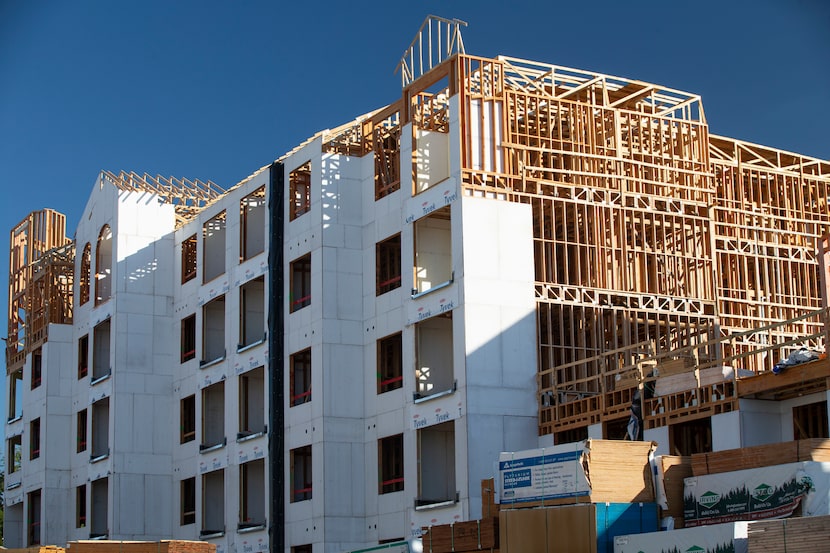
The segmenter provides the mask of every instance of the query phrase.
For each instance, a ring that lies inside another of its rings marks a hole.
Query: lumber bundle
[[[588,439],[585,444],[587,465],[586,473],[591,489],[591,502],[630,503],[646,503],[655,501],[648,455],[656,448],[657,443],[651,442]]]
[[[668,508],[663,510],[663,516],[670,516],[675,518],[675,528],[683,528],[684,504],[684,479],[693,475],[692,470],[691,458],[688,456],[680,456],[662,455],[659,460],[667,506]]]
[[[65,553],[65,548],[53,545],[44,545],[42,546],[33,546],[26,548],[17,548],[3,549],[4,553]]]
[[[497,550],[499,546],[499,521],[497,517],[489,517],[481,520],[462,522],[444,525],[432,526],[425,529],[422,535],[424,551],[434,553],[450,553],[480,551],[490,551]]]
[[[498,515],[500,507],[498,503],[496,503],[496,495],[495,482],[493,478],[488,479],[483,479],[481,482],[481,508],[482,518],[485,518]]]
[[[830,461],[830,439],[806,439],[801,440],[707,453],[693,454],[691,458],[692,472],[694,476],[700,476],[791,463],[807,461]]]
[[[830,515],[826,516],[804,517],[751,522],[748,527],[748,553],[785,552],[812,553],[825,553],[830,545]]]
[[[98,540],[83,540],[68,543],[68,552],[73,553],[216,553],[216,544],[197,541],[175,540],[163,540],[158,542],[138,541]]]

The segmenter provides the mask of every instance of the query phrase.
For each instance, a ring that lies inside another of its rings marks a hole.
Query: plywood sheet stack
[[[53,545],[44,545],[42,546],[34,546],[26,548],[19,548],[7,549],[3,548],[4,553],[65,553],[65,548]]]
[[[662,475],[663,487],[666,498],[667,509],[663,509],[662,516],[670,516],[674,518],[676,528],[683,528],[684,504],[684,479],[693,475],[692,468],[692,459],[688,456],[678,456],[664,455],[659,458],[660,469]]]
[[[498,517],[490,517],[479,520],[464,522],[458,522],[453,524],[433,526],[426,528],[422,535],[424,551],[428,553],[464,553],[476,551],[486,551],[497,552],[499,547],[499,522]]]
[[[802,440],[779,443],[707,453],[695,454],[691,456],[693,476],[698,476],[728,472],[805,461],[830,461],[830,439],[807,439]]]
[[[650,502],[655,501],[649,462],[649,455],[657,445],[653,442],[606,440],[586,440],[587,476],[590,482],[591,490],[590,497],[591,502],[629,503]]]
[[[748,553],[786,552],[811,553],[826,553],[830,547],[830,515],[822,516],[756,521],[749,524],[748,531]]]
[[[68,553],[216,553],[216,544],[197,541],[173,540],[163,540],[158,542],[136,541],[96,540],[84,540],[68,543]]]

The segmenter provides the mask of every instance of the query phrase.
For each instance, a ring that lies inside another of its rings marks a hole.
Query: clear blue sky
[[[830,160],[830,2],[823,0],[702,0],[687,3],[672,0],[563,2],[559,1],[437,0],[324,2],[318,1],[210,0],[0,0],[0,222],[2,251],[7,251],[8,231],[30,211],[50,206],[66,214],[71,236],[99,170],[146,172],[208,180],[227,188],[319,130],[333,127],[398,98],[401,80],[392,72],[427,13],[467,20],[463,35],[467,53],[486,56],[503,54],[643,80],[701,95],[711,132]],[[6,308],[8,255],[0,254],[0,299]]]

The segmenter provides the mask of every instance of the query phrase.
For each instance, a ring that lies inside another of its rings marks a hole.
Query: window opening
[[[224,211],[206,222],[203,227],[203,282],[206,283],[225,273],[225,245],[226,223],[226,212]]]
[[[307,349],[290,356],[290,371],[291,407],[306,403],[311,401],[311,349]]]
[[[265,491],[267,487],[265,479],[265,463],[263,459],[259,459],[240,465],[240,514],[239,529],[243,529],[264,526],[266,521],[265,513],[266,503]]]
[[[240,287],[240,336],[239,349],[265,341],[265,293],[264,278],[260,277],[246,283]]]
[[[225,522],[224,518],[225,504],[224,477],[224,470],[219,470],[207,473],[202,476],[202,529],[199,536],[216,535],[222,535],[225,531]]]
[[[202,390],[202,442],[200,445],[200,450],[204,450],[220,446],[226,444],[226,439],[224,422],[225,414],[225,389],[224,382],[218,382],[207,387]]]
[[[249,259],[265,251],[266,206],[265,197],[265,187],[263,186],[241,200],[240,205],[240,224],[241,228],[240,241],[240,257],[242,261]]]
[[[827,400],[794,407],[792,409],[794,432],[794,439],[797,440],[815,438],[830,438],[830,434],[828,431],[828,419]]]
[[[111,296],[112,268],[112,232],[110,226],[105,224],[99,235],[96,250],[95,306],[96,306],[109,300]]]
[[[76,519],[75,523],[77,528],[84,528],[86,525],[86,504],[87,500],[86,493],[86,484],[81,485],[76,487]]]
[[[418,494],[415,507],[457,501],[457,493],[455,485],[455,435],[454,420],[417,430],[418,464]]]
[[[424,320],[416,324],[415,332],[416,338],[416,399],[419,399],[454,391],[455,387],[453,357],[452,312]]]
[[[40,418],[30,421],[30,433],[29,437],[30,445],[30,460],[38,459],[40,455],[41,433],[41,429]]]
[[[181,399],[180,404],[180,443],[183,444],[195,440],[196,436],[196,407],[195,394]]]
[[[22,417],[22,409],[23,401],[22,397],[23,391],[23,369],[21,368],[9,374],[9,399],[8,404],[9,408],[8,417],[8,421],[15,421]]]
[[[96,460],[104,458],[109,454],[109,397],[99,400],[92,404],[91,423],[92,431],[91,456],[91,460]]]
[[[194,359],[196,355],[196,315],[193,314],[181,320],[181,353],[180,362],[182,363]]]
[[[197,273],[197,262],[198,258],[197,247],[197,235],[193,234],[182,241],[181,250],[181,260],[182,266],[181,283],[183,284],[195,278]]]
[[[77,413],[76,422],[76,453],[80,453],[87,450],[87,426],[88,420],[87,409],[83,409]]]
[[[42,349],[38,348],[32,352],[31,361],[31,389],[36,389],[42,384]]]
[[[381,394],[392,390],[401,388],[403,383],[402,364],[402,333],[397,333],[381,339],[377,341],[377,364],[378,368],[377,383],[377,393]]]
[[[378,462],[379,480],[379,494],[402,491],[404,487],[403,435],[399,434],[378,440],[378,446],[379,458]]]
[[[190,478],[183,479],[180,484],[181,505],[180,520],[180,525],[184,525],[195,524],[196,520],[196,480],[194,476]]]
[[[264,433],[266,429],[265,416],[265,388],[264,367],[258,367],[241,375],[239,379],[239,393],[240,425],[238,439]]]
[[[93,334],[93,358],[92,379],[93,383],[111,374],[110,363],[111,321],[108,319],[94,327]]]
[[[309,161],[304,164],[293,171],[289,175],[289,200],[290,212],[289,220],[292,221],[310,210],[311,198],[311,162]]]
[[[398,234],[376,244],[376,295],[380,295],[400,287],[401,285],[401,236]]]
[[[81,257],[80,266],[79,293],[79,305],[84,305],[89,301],[90,297],[91,264],[91,247],[90,243],[86,243],[83,249]]]
[[[89,335],[87,334],[78,339],[78,353],[77,351],[78,358],[77,371],[78,379],[86,377],[88,373],[89,361]]]
[[[9,474],[15,473],[21,469],[22,465],[22,435],[19,434],[8,439],[7,462],[7,470]]]
[[[291,280],[290,284],[291,288],[290,301],[290,312],[294,312],[311,304],[311,255],[310,253],[302,257],[291,263]]]
[[[440,288],[449,284],[453,281],[452,261],[450,205],[438,210],[432,214],[419,220],[414,223],[414,286],[413,295],[421,294],[431,290]]]
[[[222,359],[226,357],[225,338],[225,296],[220,296],[209,302],[203,306],[203,335],[202,340],[203,358],[200,363],[202,366]]]
[[[312,450],[310,445],[291,450],[290,458],[291,468],[291,503],[312,499]]]

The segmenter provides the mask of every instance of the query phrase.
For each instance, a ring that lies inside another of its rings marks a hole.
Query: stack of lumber
[[[830,547],[830,515],[822,516],[756,521],[749,524],[748,529],[748,553],[785,552],[812,553],[826,553]]]
[[[451,553],[481,551],[498,552],[500,538],[499,533],[499,517],[489,517],[481,520],[470,521],[444,525],[432,526],[424,529],[422,536],[423,547],[425,552],[438,553]]]
[[[9,549],[3,548],[4,553],[8,552],[17,553],[64,553],[65,549],[56,545],[35,545],[31,547],[22,547],[18,549]]]
[[[94,540],[82,540],[69,543],[67,553],[216,553],[216,544],[197,541],[173,540],[163,540],[158,542],[138,541]]]
[[[830,461],[830,439],[807,439],[802,440],[778,443],[709,453],[693,454],[691,458],[692,472],[694,476],[700,476],[791,463],[807,461]]]
[[[663,486],[666,498],[667,508],[663,510],[663,516],[670,516],[674,518],[675,522],[675,528],[683,528],[684,504],[684,479],[693,475],[692,468],[692,459],[688,456],[678,456],[664,455],[659,458],[660,468],[663,480]]]
[[[483,479],[481,482],[481,507],[482,517],[486,518],[494,516],[498,516],[500,506],[496,501],[496,496],[495,483],[493,478],[488,479]]]
[[[585,445],[586,454],[584,463],[591,489],[590,502],[630,503],[654,502],[655,500],[649,461],[649,455],[658,445],[654,442],[589,439]]]

